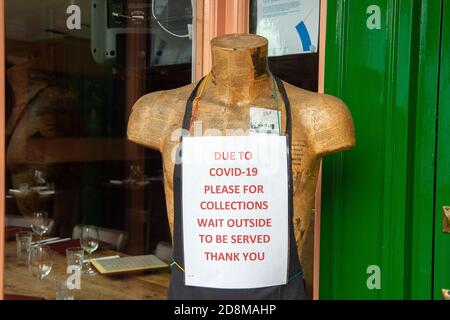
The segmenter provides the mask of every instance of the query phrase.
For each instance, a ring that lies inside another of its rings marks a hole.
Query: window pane
[[[170,259],[171,238],[166,213],[160,154],[127,141],[126,128],[131,108],[138,98],[149,92],[174,88],[191,83],[192,43],[188,34],[188,24],[192,24],[191,0],[166,1],[160,0],[151,1],[91,0],[45,0],[39,1],[5,0],[7,87],[7,104],[6,109],[7,131],[6,221],[7,227],[5,293],[36,296],[54,300],[55,293],[52,281],[65,276],[65,246],[80,246],[81,225],[94,225],[99,228],[100,248],[93,255],[143,255],[157,252],[161,259]],[[76,239],[69,242],[59,242],[55,250],[62,253],[52,252],[53,268],[42,282],[35,281],[25,265],[20,265],[16,252],[15,232],[30,229],[35,212],[47,212],[49,223],[43,239],[53,237]],[[92,280],[82,277],[84,288],[75,296],[81,299],[135,299],[166,298],[168,274],[162,271],[158,273],[128,276],[115,283],[102,275],[100,280]],[[125,292],[120,288],[126,281],[136,289]],[[144,282],[137,279],[144,276]]]
[[[266,37],[269,41],[269,62],[271,70],[274,74],[286,81],[296,86],[313,91],[317,91],[318,87],[318,66],[319,56],[318,39],[319,31],[320,1],[316,0],[279,0],[275,1],[267,0],[250,0],[250,32],[256,34]]]

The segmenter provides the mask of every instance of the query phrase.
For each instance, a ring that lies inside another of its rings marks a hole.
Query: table
[[[108,276],[98,274],[94,276],[82,275],[81,284],[81,290],[76,290],[75,297],[76,300],[162,300],[167,298],[170,275],[170,269],[162,269],[164,270],[142,272],[124,275]],[[18,264],[16,258],[15,241],[8,241],[5,246],[4,292],[8,294],[34,296],[42,297],[48,300],[55,300],[55,295],[54,282],[59,277],[67,277],[66,270],[66,258],[64,254],[59,254],[53,253],[52,257],[53,263],[53,267],[51,273],[39,283],[28,270],[27,266]],[[94,252],[93,258],[121,254],[114,251],[102,251]]]

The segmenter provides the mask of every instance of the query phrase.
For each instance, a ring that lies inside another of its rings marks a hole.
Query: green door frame
[[[439,90],[438,129],[438,146],[436,176],[436,197],[435,220],[435,236],[434,277],[434,284],[433,293],[435,299],[440,299],[442,295],[441,289],[450,289],[450,234],[443,233],[442,228],[442,206],[450,206],[450,147],[449,143],[450,133],[450,0],[444,0],[443,5],[442,32],[441,61]]]
[[[440,37],[442,0],[337,0],[328,2],[325,84],[325,92],[337,96],[347,103],[354,117],[357,146],[354,150],[326,158],[324,164],[322,197],[320,299],[431,299],[433,276],[433,226],[436,141],[436,122],[438,91]],[[370,15],[367,9],[372,5],[378,5],[381,10],[381,30],[369,30],[365,24]],[[381,288],[369,289],[367,285],[368,269],[371,265],[380,266]]]

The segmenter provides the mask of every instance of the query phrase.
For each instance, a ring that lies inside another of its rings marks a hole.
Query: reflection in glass
[[[33,215],[31,226],[32,230],[39,236],[39,244],[42,240],[42,236],[48,231],[49,224],[49,221],[47,212],[34,212]]]
[[[188,35],[192,22],[192,0],[123,1],[59,0],[43,1],[5,0],[6,132],[5,136],[7,168],[4,182],[9,193],[6,199],[6,221],[10,227],[32,228],[37,240],[53,237],[79,239],[82,233],[75,228],[80,225],[97,225],[101,230],[104,247],[129,255],[153,254],[159,242],[171,243],[162,175],[163,171],[160,153],[128,142],[126,129],[131,107],[141,96],[154,91],[173,89],[192,83],[192,37],[179,38],[169,34]],[[18,274],[15,237],[5,244],[14,260],[5,259],[5,264],[14,263],[14,268],[5,268],[5,288],[23,288]],[[68,5],[80,7],[80,28],[68,29],[67,20],[74,16],[67,13]],[[61,254],[53,256],[54,262],[59,264],[66,245],[74,246],[73,242],[62,242],[50,247],[61,249]],[[84,248],[86,257],[99,245],[90,239]],[[134,21],[127,18],[134,12],[144,16],[146,20]],[[35,212],[47,212],[47,217],[34,217]],[[109,229],[114,236],[103,236],[103,229]],[[55,267],[51,274],[57,275],[63,270]]]

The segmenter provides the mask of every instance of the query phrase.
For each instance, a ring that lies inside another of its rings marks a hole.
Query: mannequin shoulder
[[[323,156],[330,153],[346,150],[355,146],[355,133],[354,126],[351,114],[345,103],[341,100],[333,96],[307,91],[287,84],[286,90],[292,105],[293,114],[297,116],[308,136],[309,141],[318,156]]]
[[[138,99],[133,106],[128,122],[127,133],[128,139],[136,143],[158,150],[165,136],[174,129],[180,126],[184,112],[186,103],[191,93],[194,88],[195,84],[191,84],[179,88],[170,90],[153,92],[145,95]]]

